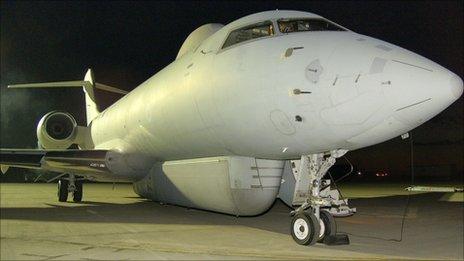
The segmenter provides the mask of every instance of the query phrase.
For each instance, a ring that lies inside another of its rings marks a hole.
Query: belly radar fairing
[[[13,85],[9,87],[82,87],[86,96],[87,126],[77,126],[71,115],[61,111],[47,114],[37,132],[44,145],[42,150],[2,150],[2,172],[9,166],[44,169],[67,174],[60,177],[59,199],[66,202],[68,191],[77,193],[74,200],[82,200],[82,179],[109,181],[130,181],[139,195],[157,201],[236,215],[257,215],[268,209],[277,196],[294,208],[291,232],[295,241],[301,244],[312,244],[334,236],[332,215],[354,213],[345,200],[340,200],[323,177],[336,160],[348,151],[376,144],[410,131],[442,111],[462,95],[463,85],[460,77],[426,58],[389,43],[353,32],[322,17],[311,13],[294,11],[269,11],[246,16],[227,25],[209,24],[200,27],[189,35],[173,62],[127,94],[119,89],[95,82],[90,69],[82,81]],[[105,110],[100,112],[93,93],[94,88],[125,94],[121,99]],[[80,149],[66,149],[75,143]]]

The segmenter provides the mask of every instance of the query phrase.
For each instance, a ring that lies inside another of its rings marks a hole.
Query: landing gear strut
[[[336,159],[344,155],[348,151],[344,150],[333,150],[327,155],[322,153],[302,156],[300,161],[291,161],[291,167],[295,180],[295,184],[291,200],[286,199],[292,206],[301,205],[291,213],[292,217],[291,228],[291,234],[293,238],[298,244],[305,245],[311,245],[317,242],[324,243],[337,241],[336,235],[337,227],[333,215],[342,216],[352,215],[357,210],[348,207],[348,200],[339,200],[337,191],[330,189],[330,180],[322,180],[323,176],[326,174],[330,167],[334,165]],[[346,241],[349,242],[345,234]]]
[[[61,177],[58,181],[58,200],[61,202],[66,202],[68,197],[68,193],[72,193],[73,195],[73,201],[76,202],[81,202],[82,200],[83,192],[83,188],[82,179],[80,178],[76,178],[76,176],[72,174],[69,174],[68,177]]]

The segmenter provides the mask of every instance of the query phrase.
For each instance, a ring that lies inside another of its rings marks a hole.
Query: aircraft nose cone
[[[454,100],[458,99],[462,94],[463,92],[463,83],[462,79],[458,76],[457,75],[453,75],[450,79],[450,85],[451,95],[452,95]]]
[[[394,73],[392,77],[392,84],[389,88],[384,88],[384,92],[390,101],[390,103],[395,111],[395,117],[411,127],[415,127],[425,122],[444,110],[458,99],[463,93],[463,81],[459,76],[431,61],[428,61],[420,57],[416,58],[412,55],[408,57],[404,57],[396,62],[390,63]]]

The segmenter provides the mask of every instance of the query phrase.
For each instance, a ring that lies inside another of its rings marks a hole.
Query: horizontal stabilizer
[[[20,84],[8,85],[8,88],[51,88],[72,87],[78,87],[91,88],[93,84],[89,81],[64,81],[62,82],[52,82],[40,83]],[[95,83],[95,88],[115,93],[123,94],[127,94],[128,92],[124,90],[120,89],[114,87],[99,83]]]
[[[87,81],[63,81],[61,82],[56,82],[36,83],[20,84],[8,85],[8,88],[44,88],[63,87],[84,87],[88,86],[91,87],[91,83]]]
[[[111,92],[116,93],[122,94],[124,95],[128,93],[127,91],[119,89],[114,87],[99,83],[95,83],[95,88],[102,90]]]
[[[100,114],[101,110],[100,103],[96,99],[94,90],[97,89],[124,95],[128,93],[127,91],[117,88],[96,82],[92,70],[88,69],[83,80],[77,81],[64,81],[56,82],[34,83],[20,84],[8,85],[8,88],[50,88],[73,87],[77,87],[82,88],[85,95],[85,106],[86,110],[87,126]]]

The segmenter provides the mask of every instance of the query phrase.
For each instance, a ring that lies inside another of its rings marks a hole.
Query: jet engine
[[[44,115],[39,122],[37,128],[37,135],[39,147],[46,149],[66,149],[70,147],[76,141],[77,131],[77,125],[76,121],[73,116],[68,113],[59,111],[53,111]]]

